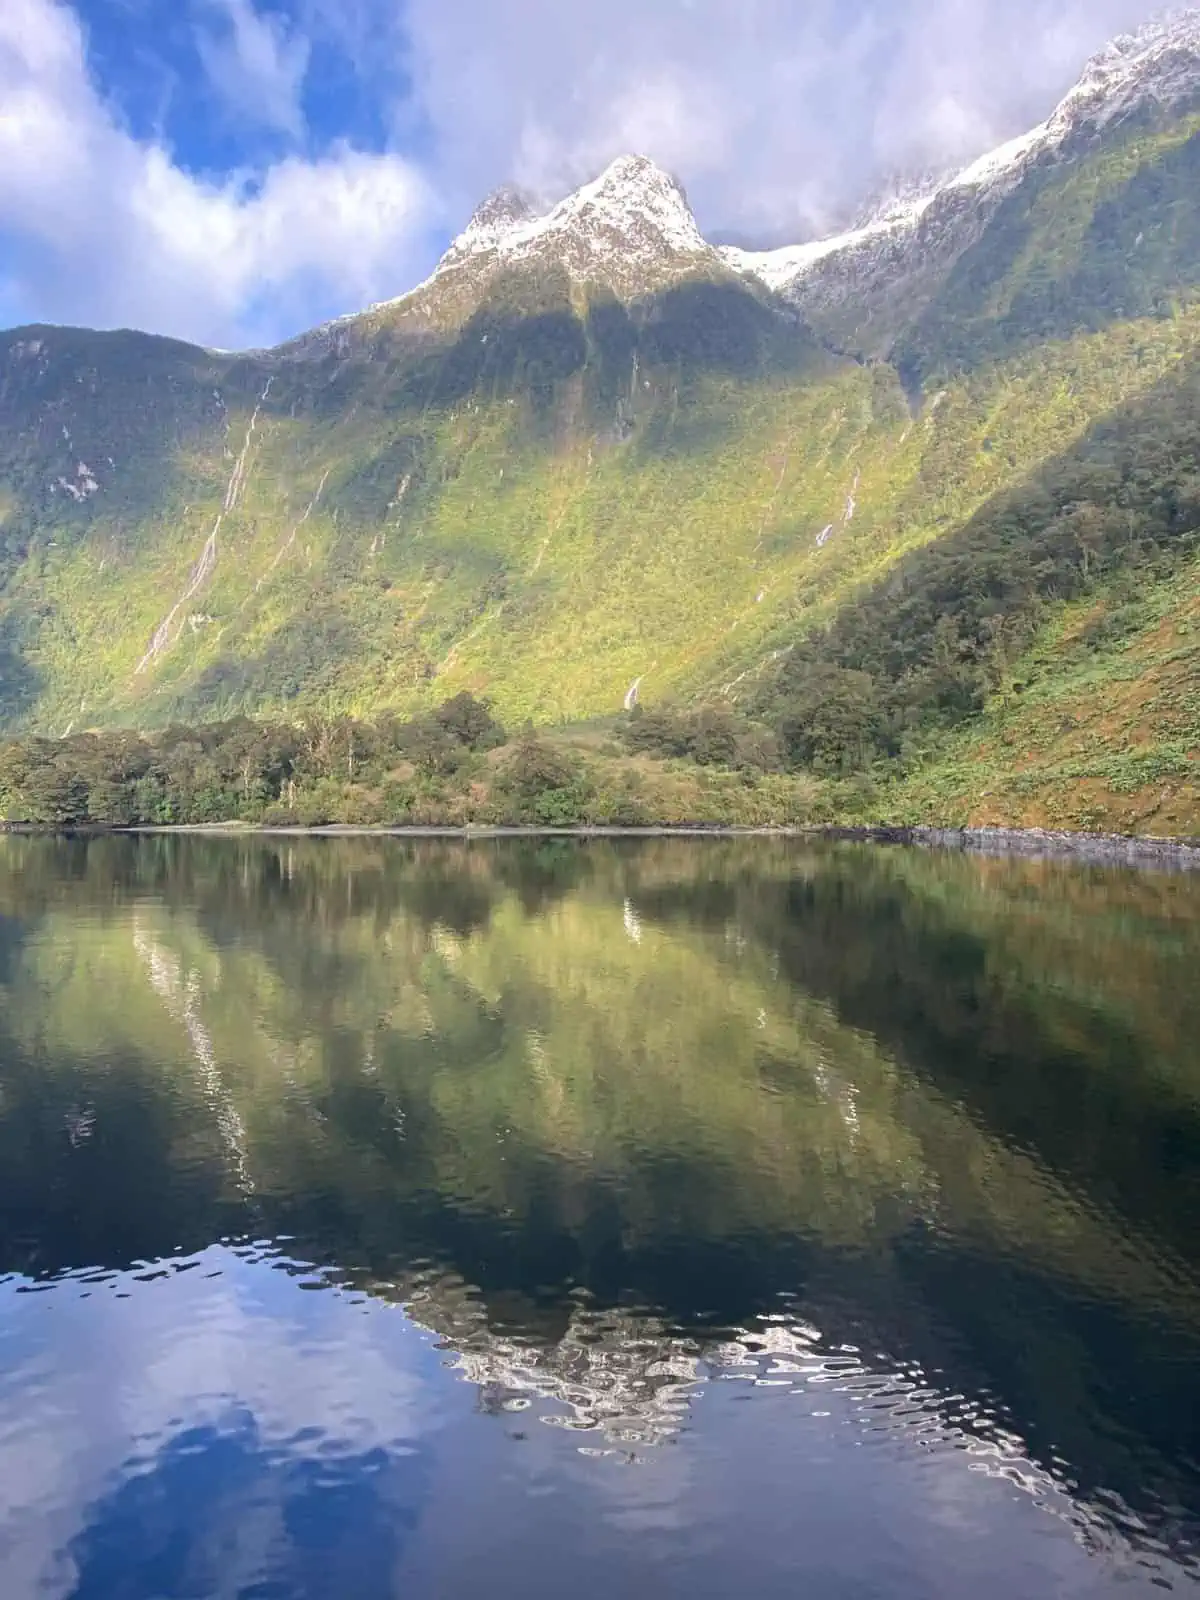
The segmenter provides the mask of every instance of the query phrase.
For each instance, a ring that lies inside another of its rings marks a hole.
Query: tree
[[[445,733],[468,749],[481,750],[496,748],[504,743],[504,730],[492,715],[488,704],[465,692],[444,703],[434,714],[433,720]]]
[[[719,707],[704,707],[692,718],[688,742],[688,752],[699,765],[731,766],[736,760],[740,727],[738,719],[727,709]]]
[[[781,719],[780,734],[791,764],[805,766],[826,774],[846,774],[866,767],[878,752],[884,727],[874,679],[868,673],[824,665],[814,665],[802,677],[792,680],[790,696]]]
[[[89,818],[89,795],[85,779],[67,763],[51,759],[37,762],[30,767],[26,776],[21,797],[22,820],[53,826],[68,826],[87,822]]]
[[[495,789],[505,820],[555,826],[569,825],[582,819],[591,790],[580,761],[565,752],[526,733],[501,771]]]

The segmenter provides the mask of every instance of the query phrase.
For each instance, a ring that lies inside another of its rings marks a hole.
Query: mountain
[[[1150,827],[1200,818],[1193,759],[1200,737],[1191,644],[1199,442],[1188,426],[1200,371],[1200,15],[1192,11],[1111,44],[1042,126],[836,238],[758,255],[708,245],[677,182],[644,157],[626,157],[548,211],[511,189],[490,197],[423,285],[270,351],[225,355],[139,334],[35,327],[0,335],[0,714],[9,729],[45,732],[233,716],[414,711],[466,690],[489,697],[505,721],[551,724],[618,714],[633,689],[646,707],[722,699],[778,728],[792,759],[838,780],[865,762],[959,774],[902,801],[967,816],[983,807],[958,740],[993,727],[991,771],[1008,772],[1006,707],[1038,681],[1076,682],[1070,715],[1126,673],[1122,719],[1092,730],[1070,775],[1023,729],[1026,789],[1000,784],[1002,814],[1060,821],[1086,788],[1094,815]],[[1081,657],[1053,643],[1074,617],[1090,643]]]
[[[476,283],[504,268],[527,264],[565,268],[574,282],[606,285],[625,297],[637,297],[691,272],[712,272],[719,257],[701,235],[681,186],[645,157],[629,156],[616,160],[598,177],[543,215],[506,189],[486,202],[440,264],[432,281],[440,286],[450,273],[470,272]]]
[[[886,355],[913,316],[928,308],[964,253],[980,243],[1004,202],[1025,184],[1034,189],[1052,188],[1101,152],[1112,166],[1115,149],[1138,139],[1159,137],[1169,142],[1189,114],[1200,110],[1200,13],[1187,12],[1117,39],[1088,64],[1082,76],[1047,121],[921,192],[887,205],[851,231],[798,246],[758,253],[729,249],[722,252],[729,265],[752,274],[777,291],[834,340],[865,353]]]
[[[526,296],[520,308],[529,311],[529,293],[549,292],[552,300],[605,292],[629,303],[690,278],[730,278],[732,266],[702,237],[681,185],[647,158],[634,155],[618,158],[597,178],[543,213],[530,197],[508,186],[494,193],[479,207],[426,282],[399,298],[371,308],[366,314],[347,317],[298,341],[300,349],[333,340],[343,345],[368,329],[451,329],[459,327],[501,283],[523,280]]]

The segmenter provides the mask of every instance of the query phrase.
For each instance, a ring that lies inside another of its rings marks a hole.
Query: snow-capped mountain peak
[[[768,251],[713,247],[703,238],[679,181],[643,155],[622,155],[591,181],[546,209],[518,190],[504,187],[482,204],[423,285],[370,311],[397,309],[411,327],[453,325],[472,313],[497,273],[525,265],[565,274],[576,283],[603,284],[626,300],[655,292],[691,273],[746,273],[782,296],[828,338],[864,353],[885,353],[906,319],[931,297],[962,254],[982,235],[1000,204],[1038,163],[1059,161],[1110,124],[1140,107],[1175,107],[1200,102],[1200,9],[1175,13],[1114,40],[1088,62],[1080,78],[1045,122],[981,156],[957,173],[890,187],[846,232]],[[320,330],[304,342],[319,345],[327,330]]]
[[[1150,98],[1169,102],[1200,86],[1200,10],[1184,10],[1165,15],[1132,32],[1115,38],[1088,62],[1080,79],[1062,101],[1051,122],[1093,120],[1102,124],[1113,119],[1139,100]]]
[[[641,248],[662,246],[679,253],[707,252],[709,247],[699,231],[680,182],[643,155],[625,155],[612,162],[600,176],[565,199],[543,220],[547,233],[581,229],[629,236],[629,242]]]
[[[548,209],[540,209],[524,191],[507,186],[494,192],[475,212],[466,228],[454,239],[428,279],[404,295],[372,305],[365,312],[339,318],[294,342],[294,348],[321,349],[348,336],[348,330],[382,313],[397,314],[410,327],[425,329],[439,323],[452,325],[468,317],[497,273],[526,264],[565,273],[577,283],[602,284],[628,301],[662,288],[697,270],[728,274],[720,253],[702,237],[680,182],[645,156],[631,154],[618,157],[596,177]]]
[[[476,209],[467,227],[453,243],[446,257],[466,257],[496,248],[512,233],[538,220],[539,213],[532,198],[519,189],[507,185],[495,192]]]
[[[431,281],[468,267],[484,271],[544,257],[563,267],[576,279],[599,278],[622,290],[637,290],[677,274],[700,259],[719,260],[701,235],[679,182],[643,155],[623,155],[597,176],[540,216],[520,192],[504,189],[485,203],[439,263]]]

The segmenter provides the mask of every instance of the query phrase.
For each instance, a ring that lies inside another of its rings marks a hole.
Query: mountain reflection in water
[[[824,1593],[1128,1594],[1195,1583],[1200,1492],[1195,1421],[1200,1333],[1200,878],[768,840],[476,842],[170,838],[0,841],[0,1500],[0,1560],[21,1593],[96,1596],[452,1593],[612,1586],[720,1593],[747,1582]],[[873,1540],[845,1535],[840,1506],[869,1505]],[[470,1537],[451,1528],[464,1496],[477,1510]]]

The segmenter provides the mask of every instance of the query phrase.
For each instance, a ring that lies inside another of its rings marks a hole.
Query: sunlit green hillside
[[[793,696],[791,759],[810,760],[808,662],[872,674],[884,733],[850,741],[904,774],[906,811],[1196,827],[1194,660],[1178,643],[1197,592],[1189,553],[1198,524],[1194,441],[1170,439],[1173,503],[1165,511],[1143,481],[1129,538],[1080,536],[1078,571],[1046,565],[1045,520],[1073,515],[1070,498],[1045,499],[1077,460],[1091,464],[1073,492],[1106,514],[1134,515],[1127,487],[1158,473],[1171,425],[1171,385],[1191,382],[1200,354],[1196,115],[1186,106],[1137,112],[1031,169],[884,354],[844,354],[751,279],[700,271],[626,301],[541,267],[492,276],[474,292],[461,271],[396,304],[274,352],[231,358],[133,334],[26,328],[0,340],[0,716],[9,729],[60,734],[82,727],[422,710],[465,690],[488,697],[507,725],[572,723],[619,713],[635,683],[643,705],[730,699],[785,726]],[[935,624],[974,587],[973,622],[938,646],[974,674],[972,690],[929,716]],[[1036,605],[975,562],[980,530],[1003,525],[1008,573],[1030,579]],[[1115,608],[1121,616],[1085,663],[1070,640]],[[1106,490],[1093,436],[1124,461],[1125,486]],[[1165,760],[1175,801],[1149,804]],[[1094,698],[1123,685],[1095,733]],[[1013,722],[1011,685],[1038,678]],[[936,551],[960,551],[950,590]],[[856,628],[871,635],[872,653],[844,643]],[[932,572],[918,614],[905,598]],[[1073,754],[1072,730],[1085,728],[1088,751]],[[1134,555],[1154,542],[1153,570]]]

